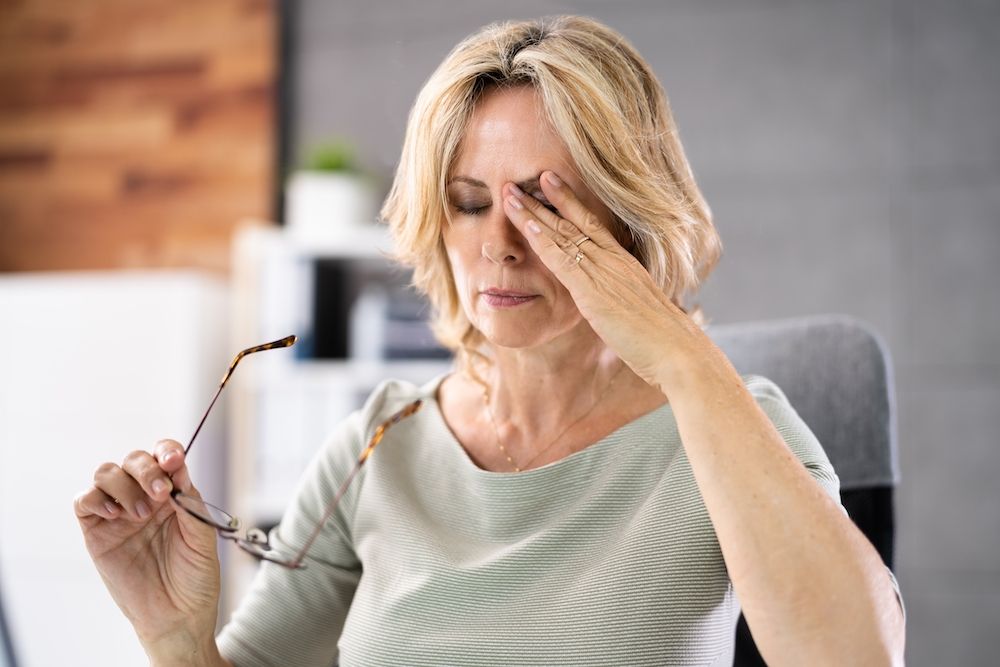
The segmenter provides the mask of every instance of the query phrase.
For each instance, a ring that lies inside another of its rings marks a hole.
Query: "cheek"
[[[554,296],[554,306],[557,316],[563,316],[567,318],[575,318],[581,315],[576,305],[567,289],[556,281]]]
[[[449,276],[462,309],[468,317],[471,304],[471,297],[468,283],[470,278],[470,273],[466,261],[463,261],[463,254],[452,246],[446,246],[446,255],[448,262]]]

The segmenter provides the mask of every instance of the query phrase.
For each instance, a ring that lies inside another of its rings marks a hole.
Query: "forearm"
[[[659,384],[671,401],[685,449],[714,527],[732,580],[759,649],[770,664],[877,664],[901,660],[903,636],[902,618],[887,573],[875,549],[814,480],[791,451],[720,350],[707,341],[683,355],[678,355],[661,375]]]

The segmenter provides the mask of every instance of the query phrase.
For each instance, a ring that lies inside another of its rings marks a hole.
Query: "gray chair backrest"
[[[878,486],[895,486],[899,479],[894,385],[890,355],[885,344],[870,326],[852,317],[840,315],[820,315],[800,318],[710,326],[705,331],[727,355],[741,374],[762,375],[774,381],[785,393],[794,408],[819,439],[841,481],[841,488],[845,490]]]

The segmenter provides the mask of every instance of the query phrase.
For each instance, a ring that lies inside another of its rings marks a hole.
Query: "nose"
[[[525,240],[506,216],[501,209],[496,216],[491,216],[489,220],[484,222],[484,230],[482,240],[482,256],[492,262],[499,265],[512,265],[522,262],[526,255],[527,249]]]

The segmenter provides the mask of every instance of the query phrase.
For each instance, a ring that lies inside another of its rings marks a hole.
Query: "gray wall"
[[[1000,275],[1000,2],[859,0],[794,2],[777,0],[579,1],[490,2],[301,0],[296,24],[292,152],[331,134],[353,138],[370,167],[388,179],[398,156],[406,115],[420,85],[457,40],[488,21],[565,12],[589,14],[622,31],[652,63],[669,93],[691,162],[713,209],[727,251],[703,293],[706,310],[716,323],[827,312],[851,313],[872,323],[885,336],[896,362],[903,481],[899,491],[898,571],[909,612],[908,662],[911,666],[993,664],[1000,619],[1000,499],[995,478],[1000,470],[1000,310],[996,296]]]

